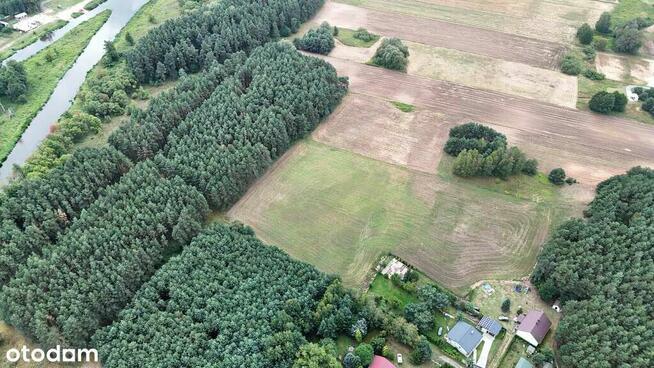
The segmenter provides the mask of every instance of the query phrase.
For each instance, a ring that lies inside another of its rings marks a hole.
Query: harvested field
[[[282,248],[292,256],[311,263],[324,271],[340,274],[349,286],[360,286],[368,272],[382,253],[392,251],[424,271],[428,276],[461,293],[478,280],[486,278],[522,277],[530,272],[539,249],[553,221],[561,217],[558,190],[538,178],[521,177],[512,182],[496,183],[492,180],[462,180],[451,176],[448,172],[451,159],[445,160],[437,174],[429,174],[365,157],[309,140],[299,144],[292,150],[232,208],[228,215],[252,226],[260,237]]]
[[[405,42],[410,50],[408,73],[452,82],[475,88],[486,89],[516,95],[571,108],[576,107],[577,97],[577,78],[556,71],[533,67],[528,65],[496,59],[455,50],[434,47],[412,42]],[[333,53],[331,56],[339,57]]]
[[[354,0],[337,0],[337,1],[374,10],[389,11],[409,15],[451,22],[469,26],[482,28],[554,42],[567,43],[573,40],[578,26],[585,22],[594,24],[602,12],[611,10],[614,5],[607,2],[588,0],[525,0],[519,1],[509,0]]]
[[[640,58],[633,56],[626,56],[604,53],[598,53],[596,59],[596,66],[597,70],[605,74],[608,79],[636,84],[654,84],[654,60]]]
[[[558,61],[565,49],[561,44],[545,41],[489,30],[451,23],[438,20],[369,9],[328,1],[317,15],[312,19],[312,23],[317,24],[326,21],[335,26],[354,29],[363,27],[376,34],[388,37],[397,37],[404,40],[411,41],[433,46],[457,50],[503,60],[517,62],[541,68],[557,69]]]
[[[412,104],[420,109],[429,110],[438,115],[443,124],[458,124],[472,120],[485,123],[506,134],[511,144],[518,146],[530,156],[537,158],[543,171],[561,166],[572,176],[591,189],[599,182],[637,165],[654,166],[654,126],[641,124],[628,120],[560,107],[524,98],[511,96],[501,93],[475,89],[443,81],[433,80],[328,57],[328,61],[334,65],[340,74],[350,77],[351,92],[374,97],[384,101],[395,100]],[[366,138],[375,133],[363,127],[371,124],[365,119],[359,123]]]
[[[346,149],[361,155],[394,164],[405,166],[409,168],[427,173],[435,173],[442,154],[442,148],[447,138],[451,125],[442,122],[439,115],[428,110],[420,109],[412,113],[406,113],[402,112],[390,103],[374,97],[356,94],[349,94],[336,112],[332,113],[328,121],[320,126],[314,134],[314,139],[334,147]]]

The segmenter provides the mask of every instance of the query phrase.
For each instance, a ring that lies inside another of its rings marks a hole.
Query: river
[[[0,184],[6,184],[13,175],[13,165],[22,165],[28,159],[50,132],[51,127],[56,124],[57,120],[69,109],[88,73],[100,60],[104,54],[104,42],[113,40],[118,33],[148,0],[109,0],[97,8],[72,21],[64,27],[54,32],[47,40],[39,41],[15,53],[9,60],[22,61],[32,56],[60,38],[69,31],[80,23],[107,9],[113,10],[111,16],[98,32],[93,37],[85,49],[72,66],[59,82],[50,98],[41,110],[32,121],[0,169]]]

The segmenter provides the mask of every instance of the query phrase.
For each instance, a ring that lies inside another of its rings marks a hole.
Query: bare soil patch
[[[641,58],[634,56],[626,56],[604,53],[598,53],[596,60],[596,68],[601,72],[605,74],[608,79],[625,82],[626,83],[643,84],[654,83],[654,60]]]
[[[524,64],[506,61],[454,50],[434,47],[412,42],[406,42],[410,52],[408,73],[453,82],[475,88],[485,89],[512,94],[572,108],[576,107],[577,97],[577,78],[560,73],[562,72],[528,66]]]
[[[501,32],[415,16],[383,11],[367,9],[345,4],[328,1],[317,15],[312,19],[312,23],[320,23],[326,21],[333,25],[353,29],[363,27],[374,33],[389,37],[397,37],[401,39],[438,47],[452,49],[499,59],[527,64],[536,67],[554,69],[558,67],[558,61],[564,50],[564,46],[557,43],[539,40]]]
[[[437,114],[429,110],[419,109],[410,113],[401,112],[389,102],[375,97],[358,94],[349,94],[338,109],[313,135],[314,139],[332,146],[349,150],[362,155],[390,163],[405,166],[412,169],[429,173],[435,173],[442,154],[442,148],[447,138],[451,125],[443,123]]]

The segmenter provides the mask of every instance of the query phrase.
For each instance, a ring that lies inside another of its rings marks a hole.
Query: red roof
[[[372,362],[369,366],[369,368],[396,368],[394,364],[393,364],[387,359],[383,357],[375,355]]]
[[[519,331],[523,331],[529,333],[540,343],[541,343],[552,325],[548,317],[541,311],[531,310],[525,317],[520,324],[518,328]]]

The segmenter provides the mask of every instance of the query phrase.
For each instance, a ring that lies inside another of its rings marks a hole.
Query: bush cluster
[[[536,160],[527,158],[517,147],[507,147],[507,141],[505,136],[490,128],[477,123],[469,123],[452,128],[444,149],[449,155],[456,156],[453,170],[456,175],[464,177],[481,176],[493,176],[505,179],[512,175],[523,173],[530,175],[536,175],[538,164]]]
[[[301,50],[326,55],[335,47],[333,34],[334,32],[332,28],[327,22],[323,22],[318,29],[310,29],[303,37],[294,39],[293,42],[296,48]]]
[[[372,59],[372,63],[374,64],[388,69],[395,70],[405,71],[408,64],[409,51],[407,46],[403,44],[401,40],[397,38],[385,38],[382,42]]]
[[[623,93],[617,92],[610,92],[602,91],[597,93],[593,96],[589,102],[589,107],[592,111],[604,114],[607,114],[611,112],[624,112],[628,101],[627,97]]]

